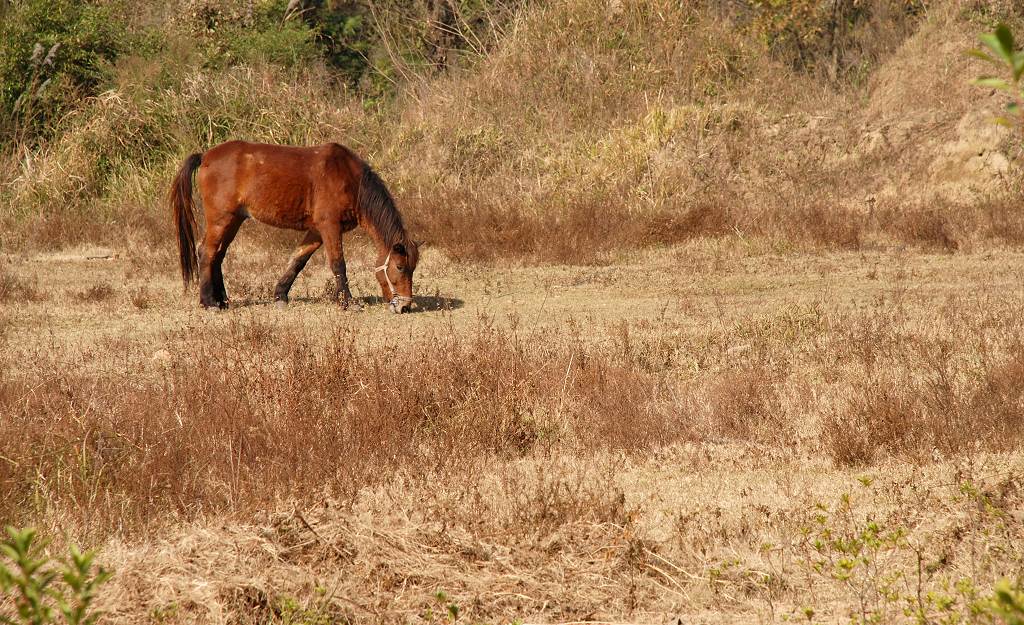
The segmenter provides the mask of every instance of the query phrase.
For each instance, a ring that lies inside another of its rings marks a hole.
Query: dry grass
[[[0,477],[8,496],[4,516],[27,523],[58,509],[74,515],[64,520],[100,536],[113,529],[127,533],[159,527],[170,519],[189,520],[204,515],[244,515],[294,491],[298,484],[321,485],[307,494],[315,498],[326,492],[344,500],[400,470],[419,476],[459,470],[468,462],[490,456],[517,458],[543,449],[619,449],[636,452],[676,439],[687,427],[686,420],[670,423],[651,391],[656,379],[623,369],[579,346],[566,349],[544,332],[524,335],[491,328],[486,320],[470,336],[448,330],[409,345],[391,342],[373,348],[357,347],[353,333],[341,330],[325,338],[281,332],[263,323],[231,324],[225,333],[198,332],[156,356],[162,366],[152,379],[131,375],[132,366],[100,376],[67,374],[81,365],[48,358],[23,381],[6,380],[0,395],[0,408],[8,417],[0,428],[8,458]]]
[[[37,283],[29,281],[5,270],[0,270],[0,302],[15,302],[22,300],[31,302],[40,301],[46,298],[46,294],[39,289]]]
[[[562,461],[506,469],[520,481],[492,483],[472,478],[460,484],[401,485],[400,489],[382,489],[350,511],[328,500],[311,507],[287,509],[261,520],[257,527],[207,525],[141,549],[113,548],[111,555],[121,566],[124,581],[105,604],[117,619],[133,619],[142,609],[173,623],[193,618],[213,622],[339,622],[349,620],[430,623],[450,622],[450,605],[466,620],[505,620],[520,615],[532,622],[602,621],[661,622],[670,614],[710,622],[797,620],[813,609],[816,621],[842,622],[846,613],[860,614],[861,605],[895,623],[920,579],[922,592],[944,593],[944,583],[966,573],[982,584],[1019,553],[1019,531],[1009,526],[985,537],[1020,501],[1019,480],[1010,477],[980,479],[992,467],[938,466],[917,474],[907,472],[875,473],[869,488],[849,476],[823,487],[820,474],[790,478],[789,487],[802,489],[782,502],[742,496],[739,491],[774,492],[787,488],[780,479],[762,474],[733,477],[725,489],[738,494],[727,500],[698,498],[658,502],[657,490],[686,488],[694,473],[660,470],[658,461],[631,466],[594,457],[592,470]],[[922,553],[930,572],[918,575],[918,560],[910,547],[872,550],[886,574],[899,572],[907,581],[894,587],[901,600],[890,603],[883,598],[882,576],[856,566],[848,584],[830,578],[838,555],[820,534],[831,531],[835,542],[856,540],[872,522],[885,534],[912,527],[911,539],[926,541]],[[667,516],[661,527],[616,501],[616,486],[646,470],[657,476],[661,484],[632,483],[629,499]],[[729,466],[717,460],[700,461],[701,451],[676,456],[674,462],[696,462],[705,470]],[[550,516],[523,518],[516,510],[551,511],[552,498],[560,504]],[[924,613],[931,619],[951,614],[925,602]],[[1005,557],[982,550],[985,545],[1008,549]],[[953,591],[960,610],[968,607],[960,592]],[[973,484],[967,496],[952,482]],[[937,524],[926,521],[929,512],[943,515]]]
[[[1011,450],[1018,448],[1024,397],[1013,380],[1018,380],[1022,368],[1020,337],[1015,335],[1004,348],[1009,352],[993,358],[988,338],[960,349],[945,341],[933,344],[901,339],[898,349],[905,362],[903,367],[879,367],[876,363],[878,346],[869,342],[862,344],[857,354],[864,371],[865,385],[850,392],[845,400],[823,421],[823,438],[833,458],[839,463],[866,464],[883,455],[902,454],[921,460],[958,454],[979,445],[983,438],[990,449]]]
[[[786,450],[800,448],[800,433],[815,416],[800,380],[831,379],[821,427],[823,443],[838,464],[876,462],[890,456],[918,459],[982,450],[1011,451],[1019,444],[1021,397],[1010,382],[1020,370],[1019,328],[1014,321],[988,318],[1000,337],[965,343],[902,335],[894,318],[869,316],[824,318],[821,340],[829,344],[827,362],[780,356],[775,341],[801,340],[777,320],[724,353],[726,360],[682,385],[671,381],[672,357],[655,364],[661,346],[628,336],[638,330],[620,325],[616,352],[604,353],[582,337],[580,325],[524,330],[514,316],[507,327],[484,317],[468,328],[441,327],[412,341],[394,338],[361,346],[353,329],[338,329],[325,336],[254,320],[232,321],[217,331],[198,326],[152,355],[153,370],[141,376],[132,360],[112,363],[99,374],[82,369],[96,354],[87,350],[79,362],[50,356],[3,382],[0,407],[8,417],[0,427],[8,462],[0,467],[7,517],[29,523],[56,513],[89,536],[153,531],[168,523],[210,516],[240,518],[285,496],[305,503],[325,495],[348,502],[364,487],[381,484],[397,472],[421,480],[439,474],[453,480],[476,461],[613,450],[639,455],[679,441],[740,441]],[[75,294],[81,304],[109,299],[108,286],[101,296]],[[954,325],[949,332],[970,334],[970,327]],[[954,304],[946,314],[958,316],[965,311]],[[302,496],[295,488],[316,484]]]
[[[129,296],[129,300],[134,307],[139,310],[147,310],[150,306],[150,295],[148,291],[145,287],[141,287],[132,291]]]
[[[116,290],[109,284],[102,283],[100,284],[95,284],[79,292],[73,294],[74,298],[82,302],[101,302],[109,300],[116,294]]]
[[[476,303],[512,291],[508,313],[491,316],[471,305],[401,317],[346,314],[313,297],[280,312],[250,301],[224,314],[195,313],[157,256],[121,263],[80,260],[35,261],[41,283],[69,296],[52,311],[45,300],[2,309],[8,326],[0,388],[0,477],[6,518],[102,547],[104,561],[119,572],[102,601],[119,622],[316,622],[320,619],[439,623],[453,604],[466,619],[662,621],[670,613],[713,622],[799,618],[810,607],[829,623],[865,609],[898,621],[903,608],[886,600],[883,570],[906,574],[905,599],[969,576],[980,590],[973,600],[959,595],[954,607],[924,606],[930,619],[969,608],[996,576],[1014,570],[1020,526],[1004,522],[1020,506],[1018,488],[1020,327],[1017,255],[777,255],[735,238],[729,244],[701,241],[650,254],[639,264],[496,271],[435,256],[422,287]],[[874,522],[909,539],[878,547],[879,570],[863,565],[848,584],[829,572],[845,555],[833,541],[821,552],[813,541],[826,533],[857,538]],[[69,285],[116,283],[128,294],[145,288],[148,306],[102,316]],[[251,274],[254,284],[272,281],[281,259],[244,240],[226,272],[230,289]],[[659,279],[670,268],[687,268],[668,302]],[[316,293],[328,270],[317,265],[299,286]],[[916,548],[933,571],[918,582]]]

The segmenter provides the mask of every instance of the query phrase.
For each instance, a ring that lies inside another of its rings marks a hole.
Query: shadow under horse
[[[413,302],[406,312],[412,313],[449,312],[464,308],[465,302],[461,299],[449,296],[433,295],[420,295],[413,296]],[[240,308],[258,306],[265,306],[275,303],[273,299],[255,297],[231,301],[231,308]],[[380,296],[372,295],[370,296],[354,297],[352,301],[360,306],[371,306],[390,303]],[[311,295],[307,294],[303,296],[289,298],[290,303],[307,304],[323,303],[325,298],[318,295]]]
[[[274,299],[286,303],[291,286],[312,255],[323,246],[336,283],[333,298],[346,308],[362,308],[350,292],[341,236],[359,226],[368,232],[378,251],[375,273],[384,300],[394,314],[408,311],[412,305],[413,275],[418,261],[420,244],[410,238],[389,191],[371,167],[349,149],[336,143],[312,147],[296,147],[232,141],[187,157],[176,175],[169,196],[177,231],[181,272],[186,287],[198,277],[201,305],[226,309],[228,301],[221,268],[228,248],[243,222],[250,218],[271,226],[306,232],[274,290]],[[198,183],[205,221],[203,240],[197,245],[193,177]]]

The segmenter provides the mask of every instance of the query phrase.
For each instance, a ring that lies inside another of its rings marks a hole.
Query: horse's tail
[[[198,264],[195,235],[196,230],[195,207],[193,196],[193,173],[201,164],[203,154],[195,153],[190,155],[185,159],[172,184],[169,199],[177,232],[180,265],[183,281],[186,287],[193,281],[198,272]]]

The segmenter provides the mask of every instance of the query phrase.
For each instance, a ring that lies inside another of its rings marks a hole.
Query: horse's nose
[[[389,302],[388,309],[392,314],[402,314],[412,309],[412,302],[405,298],[399,298],[397,297]]]

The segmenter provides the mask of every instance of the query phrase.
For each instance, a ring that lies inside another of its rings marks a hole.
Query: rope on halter
[[[382,265],[375,268],[374,273],[383,272],[386,283],[393,296],[393,297],[389,304],[395,305],[402,304],[410,304],[414,301],[412,297],[403,296],[398,294],[388,274],[388,269],[391,255],[391,251],[390,249]]]

